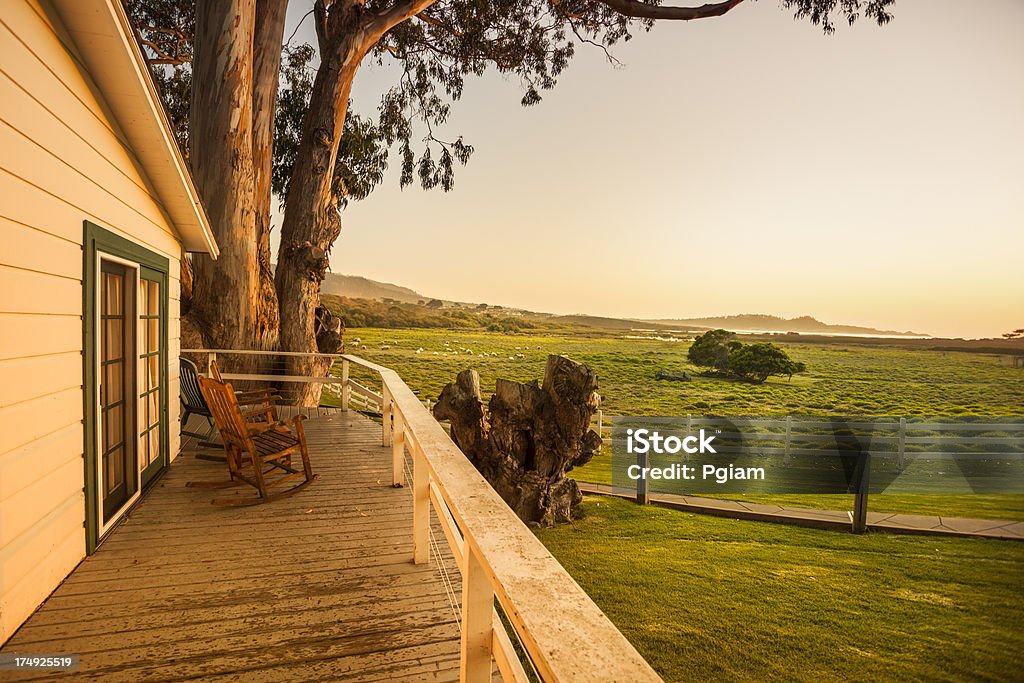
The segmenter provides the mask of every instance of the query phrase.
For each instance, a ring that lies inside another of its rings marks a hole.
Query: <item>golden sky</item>
[[[897,0],[894,21],[883,29],[864,21],[828,37],[768,1],[746,3],[722,19],[662,25],[615,50],[625,66],[614,69],[597,51],[581,48],[556,89],[534,108],[519,107],[520,85],[493,74],[469,83],[444,135],[463,135],[477,150],[450,193],[398,187],[396,166],[372,197],[345,210],[343,233],[332,253],[332,270],[402,284],[429,296],[554,312],[660,318],[742,313],[813,316],[825,321],[954,336],[994,336],[1024,324],[1024,3],[1019,0],[986,0],[983,11],[966,11],[962,0]],[[370,112],[394,76],[387,69],[363,68],[354,91],[356,111]]]

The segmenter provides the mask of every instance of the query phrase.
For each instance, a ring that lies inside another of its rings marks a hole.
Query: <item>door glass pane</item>
[[[162,420],[161,402],[164,395],[160,375],[165,359],[161,349],[161,336],[166,326],[165,321],[160,318],[161,309],[162,283],[155,279],[148,279],[150,271],[144,271],[141,278],[139,295],[142,302],[142,343],[139,350],[139,408],[140,452],[147,465],[161,461],[161,440],[164,436]]]
[[[149,437],[149,433],[144,433],[140,438],[140,447],[139,451],[140,455],[138,465],[140,473],[149,463],[147,456],[149,448],[148,443]]]
[[[123,396],[123,361],[116,361],[103,366],[102,378],[101,399],[104,405],[109,405],[120,401]]]
[[[104,464],[104,495],[109,495],[121,486],[125,482],[124,471],[124,448],[120,446],[103,456]]]
[[[150,281],[144,279],[140,279],[140,291],[139,304],[140,308],[139,313],[140,316],[146,316],[150,314],[149,305],[149,299]]]
[[[103,314],[120,316],[123,312],[123,299],[122,288],[123,276],[119,273],[104,273],[102,304]]]
[[[158,424],[150,431],[149,454],[149,461],[150,463],[158,461],[160,458],[160,446],[161,428]]]
[[[105,430],[105,441],[103,449],[106,453],[123,442],[123,416],[124,418],[123,404],[118,404],[107,409],[104,416]]]
[[[108,318],[103,321],[104,329],[104,353],[103,360],[106,361],[117,359],[123,356],[123,327],[124,321],[119,318]]]
[[[147,346],[146,351],[151,353],[159,351],[159,345],[160,337],[159,333],[160,327],[160,320],[157,318],[152,318],[147,321],[148,325]]]

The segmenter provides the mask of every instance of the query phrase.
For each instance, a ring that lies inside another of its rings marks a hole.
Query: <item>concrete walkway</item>
[[[852,527],[852,516],[851,512],[781,506],[777,505],[666,494],[651,494],[650,499],[652,504],[690,512],[732,518],[792,524],[802,526],[849,531]],[[943,535],[989,538],[1008,540],[1024,540],[1024,522],[871,512],[867,516],[867,526],[869,530],[893,533]],[[614,496],[634,500],[635,494],[612,490],[611,486],[577,482],[583,493]]]

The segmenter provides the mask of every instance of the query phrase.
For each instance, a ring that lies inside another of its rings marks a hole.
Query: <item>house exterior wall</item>
[[[164,211],[64,30],[36,0],[5,0],[0,5],[0,640],[2,644],[85,556],[85,512],[83,446],[83,221],[91,221],[169,259],[168,376],[170,454],[173,459],[179,449],[178,357],[180,346],[180,244]]]

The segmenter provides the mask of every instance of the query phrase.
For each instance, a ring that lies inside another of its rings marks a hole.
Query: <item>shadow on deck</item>
[[[114,680],[183,680],[294,681],[457,680],[459,672],[459,631],[448,590],[459,596],[458,576],[450,589],[434,561],[418,566],[412,563],[410,488],[390,488],[390,448],[382,448],[380,426],[359,414],[322,411],[305,422],[313,466],[321,480],[293,497],[264,505],[241,508],[215,507],[209,501],[223,492],[185,487],[187,481],[222,480],[228,475],[224,464],[199,460],[185,450],[95,554],[87,558],[5,645],[2,652],[24,654],[81,654],[80,670],[72,674],[34,673],[37,679],[76,676]]]

